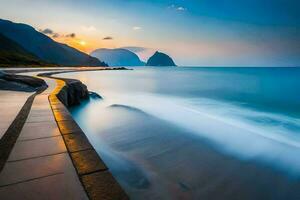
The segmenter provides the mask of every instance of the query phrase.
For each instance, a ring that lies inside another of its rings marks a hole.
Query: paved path
[[[25,103],[29,96],[33,94],[34,93],[26,92],[10,91],[0,90],[0,109],[1,107],[0,114],[0,139],[4,134],[19,112]]]
[[[46,79],[47,84],[49,85],[48,89],[41,94],[35,97],[30,113],[17,141],[0,175],[0,195],[1,199],[58,199],[88,199],[84,190],[79,180],[68,153],[62,137],[59,131],[49,104],[48,96],[56,85],[54,80]]]

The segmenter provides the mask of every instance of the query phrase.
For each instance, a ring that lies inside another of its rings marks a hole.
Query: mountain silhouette
[[[38,65],[45,64],[40,60],[34,55],[25,50],[25,49],[10,39],[1,34],[0,35],[0,66],[12,66],[12,65],[16,66],[23,65],[21,66],[32,65]]]
[[[176,65],[172,59],[171,57],[166,54],[156,51],[153,56],[151,56],[148,60],[146,64],[146,66],[176,66]]]
[[[105,63],[101,62],[96,58],[90,56],[78,50],[67,45],[56,42],[47,36],[37,31],[32,27],[28,25],[19,23],[15,23],[7,20],[0,19],[0,33],[6,37],[12,40],[19,45],[24,49],[37,57],[45,62],[59,65],[72,66],[105,66]]]
[[[136,54],[126,49],[119,48],[115,49],[111,49],[101,48],[92,52],[90,55],[99,59],[111,66],[144,66],[145,64],[146,63],[142,62]]]

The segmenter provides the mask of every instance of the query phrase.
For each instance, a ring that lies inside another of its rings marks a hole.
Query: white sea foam
[[[144,94],[136,94],[129,96],[118,95],[113,98],[119,101],[113,103],[120,103],[140,109],[151,115],[172,123],[206,139],[213,145],[222,152],[239,158],[245,160],[257,160],[275,167],[282,170],[287,170],[292,173],[300,174],[300,135],[298,134],[300,125],[300,120],[298,119],[283,115],[252,110],[241,106],[203,98],[191,99],[178,98],[167,96]]]

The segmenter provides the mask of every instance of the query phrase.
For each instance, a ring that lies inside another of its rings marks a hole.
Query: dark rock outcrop
[[[176,66],[176,65],[172,59],[171,57],[166,54],[156,51],[154,55],[149,58],[146,64],[146,66]]]
[[[90,55],[99,59],[105,62],[110,66],[144,66],[145,64],[146,63],[142,62],[136,54],[126,49],[119,49],[121,48],[115,49],[110,49],[100,48],[102,49],[98,49],[92,52]]]
[[[85,99],[89,99],[89,92],[86,85],[81,82],[82,81],[71,79],[63,79],[63,82],[64,80],[66,84],[60,91],[57,95],[58,99],[67,107],[80,104],[81,101]]]
[[[57,95],[57,98],[67,107],[68,107],[80,104],[83,100],[86,100],[90,98],[97,99],[102,99],[102,97],[98,94],[94,92],[89,92],[86,85],[81,82],[81,81],[73,79],[61,79],[66,82],[64,83],[66,84],[60,91]]]
[[[67,45],[56,42],[49,37],[37,31],[32,27],[28,25],[19,23],[14,23],[10,21],[0,19],[0,33],[16,43],[24,49],[37,57],[44,62],[54,64],[68,66],[106,66],[106,64],[100,61],[96,58],[90,56],[78,50]]]
[[[89,92],[89,94],[90,98],[95,99],[102,99],[102,97],[98,94],[95,92]]]
[[[47,86],[46,82],[42,79],[37,78],[35,77],[20,75],[10,74],[2,72],[0,72],[0,89],[5,90],[23,91],[30,92],[36,91],[40,91],[46,88]]]

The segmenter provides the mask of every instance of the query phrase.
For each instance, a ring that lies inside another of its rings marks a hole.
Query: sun
[[[86,42],[82,40],[78,42],[80,43],[79,44],[83,46],[87,45],[86,44]]]

